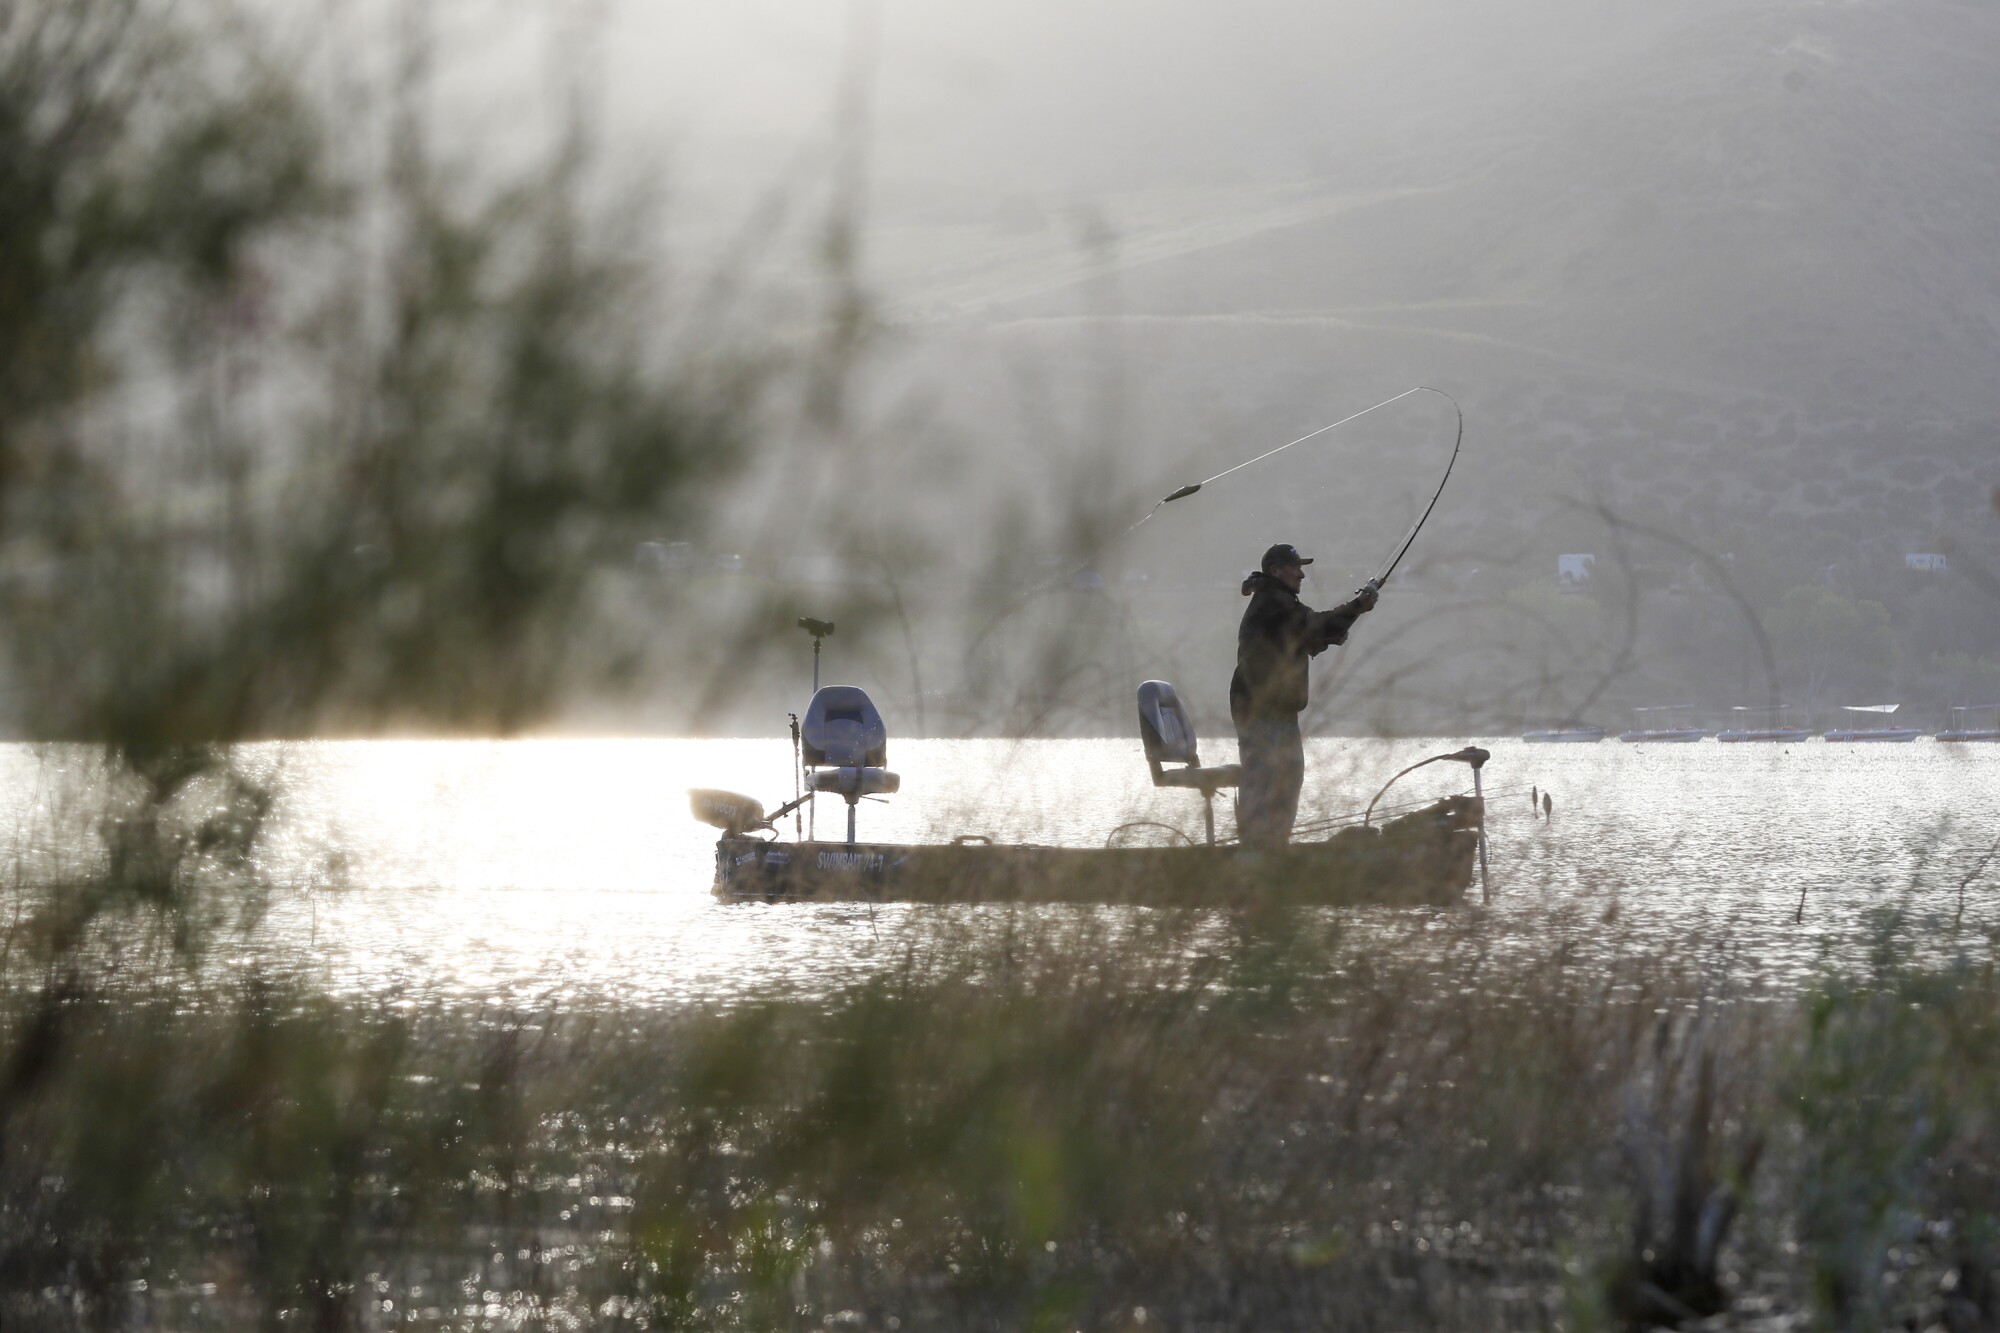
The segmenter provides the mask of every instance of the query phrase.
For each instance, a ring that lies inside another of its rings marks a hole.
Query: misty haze
[[[807,302],[825,196],[851,207],[872,339],[839,443],[838,460],[772,473],[759,528],[713,533],[704,551],[755,545],[759,573],[860,578],[828,557],[902,547],[937,730],[1007,730],[1020,702],[964,659],[966,582],[1034,584],[1053,568],[1101,568],[1109,608],[1049,597],[1042,614],[1130,636],[1129,652],[1176,666],[1203,714],[1218,715],[1236,581],[1272,539],[1319,550],[1314,586],[1330,601],[1378,571],[1449,455],[1449,422],[1411,410],[1382,414],[1289,454],[1126,544],[1109,540],[1169,491],[1420,382],[1446,388],[1465,406],[1468,442],[1460,472],[1381,620],[1409,631],[1340,679],[1357,702],[1397,689],[1395,708],[1352,706],[1320,721],[1330,729],[1489,730],[1562,722],[1583,704],[1614,728],[1638,705],[1901,702],[1941,727],[1948,707],[2000,697],[1993,652],[1995,344],[1993,89],[1982,73],[1992,18],[1979,7],[1777,6],[1271,7],[1243,16],[1199,6],[887,7],[819,16],[751,11],[680,26],[635,12],[613,21],[605,99],[620,142],[648,144],[689,183],[666,231],[693,252],[748,232],[782,195],[804,270],[775,242],[759,275]],[[1816,599],[1791,621],[1887,619],[1828,648],[1782,619],[1772,682],[1723,573],[1761,617]],[[1122,683],[1059,725],[1119,735],[1127,708]],[[1552,605],[1564,553],[1598,557],[1590,587]],[[908,694],[901,649],[865,658],[875,689]],[[800,605],[880,604],[861,588],[803,587]],[[731,711],[678,724],[761,731],[756,715]],[[797,503],[800,486],[846,487],[842,504]],[[1625,529],[1618,521],[1665,531],[1718,561]],[[1945,554],[1943,576],[1910,567],[1915,554]]]
[[[1973,0],[1440,3],[493,0],[0,0],[0,1328],[14,1329],[1615,1330],[2000,1330],[2000,35],[2000,9]]]

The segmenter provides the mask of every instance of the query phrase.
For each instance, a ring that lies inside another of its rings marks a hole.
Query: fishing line
[[[1169,503],[1198,492],[1205,486],[1244,469],[1297,445],[1395,402],[1416,392],[1423,391],[1424,386],[1417,386],[1354,413],[1289,442],[1229,468],[1207,479],[1182,487],[1164,498],[1160,503]]]
[[[1159,501],[1119,537],[1128,535],[1146,522],[1164,505],[1197,493],[1205,486],[1397,401],[1412,394],[1423,390],[1424,386],[1416,386],[1272,449],[1203,480],[1180,487]]]
[[[1384,583],[1399,564],[1434,509],[1454,468],[1462,446],[1464,425],[1462,408],[1450,394],[1431,386],[1419,385],[1392,396],[1226,469],[1208,478],[1180,487],[1163,498],[1113,541],[1121,541],[1144,524],[1165,505],[1198,493],[1206,486],[1419,392],[1435,393],[1453,405],[1456,418],[1454,447],[1443,476],[1430,501],[1382,572],[1373,581],[1377,587]]]
[[[1206,486],[1419,392],[1435,393],[1452,404],[1457,418],[1457,430],[1452,455],[1436,492],[1394,556],[1374,583],[1378,588],[1396,568],[1435,507],[1457,461],[1463,438],[1463,412],[1452,395],[1431,386],[1417,385],[1199,481],[1182,486],[1154,504],[1144,515],[1109,539],[1095,546],[1081,565],[1045,579],[1019,593],[974,636],[967,654],[978,648],[1000,624],[1034,597],[1068,583],[1108,550],[1117,547],[1151,519],[1165,505],[1197,493]]]

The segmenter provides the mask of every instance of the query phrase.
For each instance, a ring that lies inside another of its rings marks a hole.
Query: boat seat
[[[1176,769],[1165,769],[1155,765],[1153,769],[1153,779],[1156,786],[1198,790],[1210,794],[1220,789],[1239,787],[1241,780],[1241,765],[1232,764],[1209,767],[1190,766]]]
[[[1198,790],[1205,801],[1205,825],[1208,842],[1214,842],[1213,799],[1219,790],[1241,786],[1241,765],[1203,766],[1200,761],[1197,738],[1191,717],[1171,683],[1158,680],[1142,682],[1136,691],[1141,737],[1154,786]]]
[[[1194,726],[1172,683],[1152,679],[1138,686],[1137,699],[1141,737],[1155,786],[1196,789],[1210,795],[1218,789],[1240,785],[1241,765],[1201,766]],[[1184,767],[1167,769],[1166,764],[1180,764]]]
[[[900,789],[900,776],[886,768],[887,727],[869,696],[855,686],[824,686],[815,693],[800,724],[801,760],[807,771],[805,781],[809,792],[839,795],[848,805],[847,842],[850,848],[855,844],[856,807],[863,796],[891,794]]]
[[[811,771],[807,776],[807,785],[812,791],[838,795],[852,803],[865,796],[896,793],[901,785],[898,774],[879,767],[844,767]]]
[[[802,759],[807,768],[883,767],[886,763],[886,727],[879,712],[866,692],[855,686],[830,685],[821,688],[813,695],[801,724]]]

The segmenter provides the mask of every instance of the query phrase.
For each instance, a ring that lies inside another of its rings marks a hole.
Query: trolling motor
[[[1484,811],[1482,768],[1491,756],[1489,751],[1475,746],[1468,746],[1455,752],[1433,756],[1411,765],[1395,774],[1370,801],[1363,818],[1364,827],[1369,826],[1375,806],[1391,787],[1405,775],[1429,764],[1439,762],[1464,762],[1472,769],[1475,798],[1479,803],[1480,819],[1477,843],[1481,878],[1482,900],[1490,902]]]
[[[720,789],[693,789],[688,792],[692,813],[697,820],[722,830],[727,837],[739,837],[748,832],[769,828],[773,819],[766,815],[760,802],[750,797]]]
[[[720,789],[689,789],[691,811],[696,819],[719,829],[732,838],[755,832],[775,831],[776,822],[803,804],[811,793],[803,795],[767,814],[760,803],[752,797]]]

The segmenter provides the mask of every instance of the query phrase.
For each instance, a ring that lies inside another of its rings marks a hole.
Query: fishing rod
[[[1462,446],[1464,422],[1462,409],[1454,397],[1444,391],[1426,386],[1417,386],[1425,391],[1444,397],[1454,408],[1456,423],[1454,447],[1446,468],[1437,488],[1421,516],[1416,521],[1396,554],[1380,574],[1370,581],[1376,589],[1384,584],[1400,563],[1435,508],[1454,468]]]
[[[1435,508],[1451,475],[1462,447],[1464,422],[1462,408],[1448,392],[1420,384],[1226,469],[1208,478],[1180,487],[1163,498],[1123,535],[1128,535],[1146,522],[1163,506],[1196,494],[1205,487],[1366,415],[1420,392],[1437,394],[1453,406],[1456,419],[1454,447],[1442,478],[1430,501],[1382,572],[1369,581],[1370,589],[1379,589],[1396,569]]]
[[[1096,547],[1083,563],[1044,579],[1016,595],[1005,608],[991,618],[970,641],[975,650],[1003,621],[1033,598],[1067,583],[1103,552],[1124,542],[1167,504],[1184,499],[1229,476],[1416,393],[1435,393],[1453,405],[1457,421],[1454,448],[1443,477],[1425,510],[1383,570],[1367,585],[1370,590],[1379,589],[1399,564],[1434,509],[1455,466],[1463,440],[1463,412],[1455,398],[1441,389],[1419,384],[1197,482],[1180,487],[1156,503],[1140,518]]]

